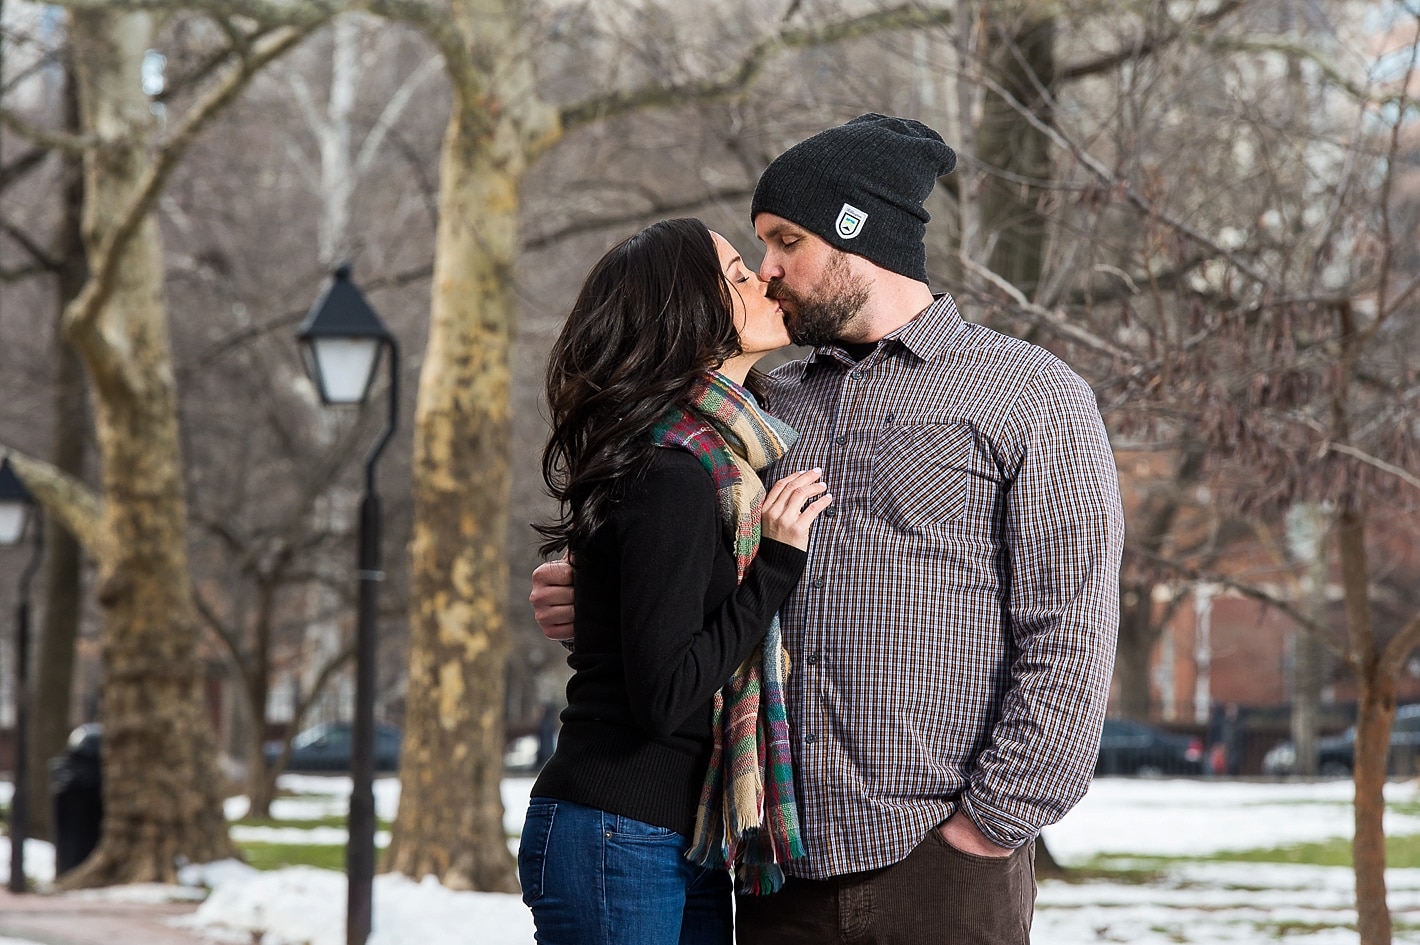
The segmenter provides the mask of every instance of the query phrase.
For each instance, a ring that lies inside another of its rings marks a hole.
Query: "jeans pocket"
[[[544,890],[544,879],[552,828],[557,808],[557,802],[535,798],[530,801],[520,840],[518,859],[518,871],[524,905],[531,905],[543,896]]]
[[[609,838],[634,842],[678,842],[686,840],[681,834],[673,830],[619,815],[615,815],[611,823],[611,832]]]

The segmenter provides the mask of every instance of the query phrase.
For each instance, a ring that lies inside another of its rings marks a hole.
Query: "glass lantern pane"
[[[312,346],[319,368],[319,375],[326,401],[333,404],[358,404],[363,400],[380,353],[380,344],[376,339],[366,338],[349,339],[348,338],[313,338]]]
[[[0,545],[17,545],[23,536],[29,510],[25,504],[20,502],[0,502]]]

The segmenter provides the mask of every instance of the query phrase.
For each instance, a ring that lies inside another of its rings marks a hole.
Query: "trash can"
[[[96,724],[80,725],[70,736],[65,753],[49,761],[50,789],[53,807],[53,827],[56,851],[56,875],[61,875],[82,863],[98,845],[103,815],[101,788],[100,747],[100,727]]]

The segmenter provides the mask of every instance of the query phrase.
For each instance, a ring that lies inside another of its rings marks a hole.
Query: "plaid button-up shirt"
[[[769,384],[769,408],[801,433],[775,474],[821,465],[835,502],[814,525],[805,575],[781,614],[791,665],[787,699],[808,856],[789,872],[820,879],[897,863],[934,827],[962,806],[987,837],[1001,846],[1018,847],[1065,814],[1089,787],[1108,695],[1119,618],[1118,575],[1124,533],[1115,462],[1092,390],[1060,360],[1039,347],[963,321],[950,296],[943,296],[857,363],[833,346],[775,370]]]

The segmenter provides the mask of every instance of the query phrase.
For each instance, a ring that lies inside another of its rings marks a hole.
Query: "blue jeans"
[[[690,842],[677,832],[571,802],[533,797],[523,827],[518,860],[523,900],[532,910],[538,945],[730,945],[732,938],[732,892],[728,872],[701,867],[684,858]]]

